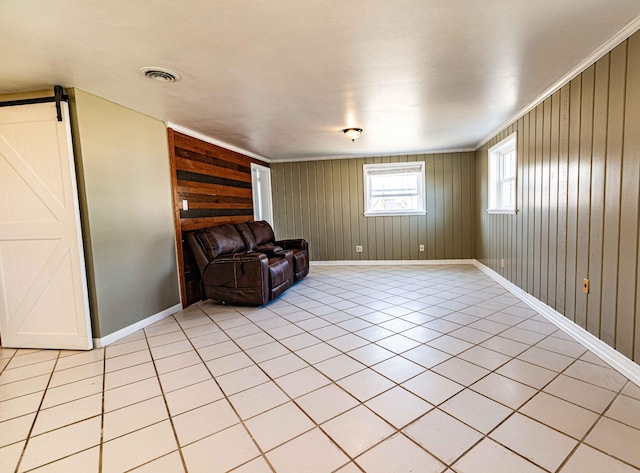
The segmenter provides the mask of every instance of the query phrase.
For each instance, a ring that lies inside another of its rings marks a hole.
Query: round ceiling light
[[[179,81],[183,77],[177,73],[164,68],[156,67],[144,67],[140,69],[140,73],[145,76],[151,79],[161,82],[175,82]]]
[[[351,139],[353,143],[357,138],[359,138],[363,130],[360,128],[348,128],[343,130],[343,133],[350,139]]]

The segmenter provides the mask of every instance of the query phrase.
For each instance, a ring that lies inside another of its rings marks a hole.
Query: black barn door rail
[[[54,88],[54,97],[46,97],[26,99],[22,99],[2,102],[0,100],[0,107],[4,107],[11,106],[54,102],[56,103],[57,117],[58,121],[62,121],[61,101],[69,101],[69,95],[64,94],[64,90],[62,86],[56,85]]]

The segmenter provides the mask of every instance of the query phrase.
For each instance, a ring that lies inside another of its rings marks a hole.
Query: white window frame
[[[515,132],[510,135],[489,149],[488,156],[488,207],[487,212],[491,214],[517,214],[517,133]],[[502,198],[502,187],[505,182],[514,182],[514,198],[513,205],[505,205]],[[513,151],[513,170],[514,174],[511,176],[504,176],[505,162],[505,157]]]
[[[426,215],[425,194],[425,161],[419,161],[417,162],[381,163],[377,164],[363,164],[364,186],[364,215],[368,217],[383,216]],[[416,168],[415,173],[419,175],[418,184],[418,209],[409,211],[395,210],[371,210],[371,183],[370,181],[371,171],[375,171],[376,174],[380,174],[386,171],[390,174],[396,174],[403,168],[407,169]]]

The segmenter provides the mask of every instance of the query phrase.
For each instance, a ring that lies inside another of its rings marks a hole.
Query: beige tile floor
[[[539,473],[640,472],[640,389],[472,266],[447,266],[313,267],[311,274],[277,300],[261,308],[234,308],[207,302],[186,309],[103,349],[83,352],[0,349],[0,472],[237,472],[247,473],[378,472]]]

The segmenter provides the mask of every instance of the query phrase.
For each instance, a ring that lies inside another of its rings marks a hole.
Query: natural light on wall
[[[368,164],[363,165],[364,179],[364,190],[365,216],[404,215],[425,215],[425,162],[405,162],[400,163]]]
[[[516,174],[517,158],[516,154],[517,134],[513,133],[489,149],[488,157],[489,161],[488,188],[489,207],[486,212],[490,213],[514,214],[517,212],[516,205]]]

